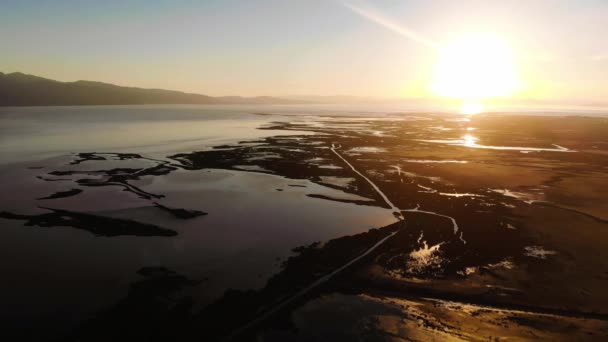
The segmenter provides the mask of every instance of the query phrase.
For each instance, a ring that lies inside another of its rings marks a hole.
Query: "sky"
[[[438,56],[438,48],[458,37],[472,33],[488,33],[500,38],[513,51],[515,63],[522,85],[511,97],[566,102],[608,102],[608,0],[469,1],[347,0],[249,0],[245,1],[125,0],[90,1],[86,0],[1,0],[0,5],[0,72],[18,71],[64,81],[91,80],[138,87],[170,89],[213,95],[274,96],[297,95],[345,95],[396,98],[423,98],[436,96],[428,88]]]

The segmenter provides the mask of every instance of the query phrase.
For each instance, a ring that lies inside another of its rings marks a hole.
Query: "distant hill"
[[[318,95],[289,95],[287,96],[282,96],[282,98],[291,100],[296,101],[303,101],[311,103],[328,104],[346,104],[369,103],[385,103],[388,101],[393,101],[390,99],[358,96],[342,95],[324,95],[326,96]]]
[[[88,81],[62,82],[17,72],[6,74],[0,72],[0,106],[42,106],[65,105],[129,105],[152,104],[288,104],[303,103],[304,101],[291,100],[273,97],[241,97],[237,96],[215,97],[197,94],[158,89],[149,89],[119,86],[107,83]]]

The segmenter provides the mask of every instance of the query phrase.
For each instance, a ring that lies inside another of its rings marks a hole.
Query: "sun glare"
[[[484,109],[484,107],[481,103],[474,101],[466,101],[461,105],[460,112],[461,114],[472,115],[481,113]]]
[[[440,49],[431,85],[432,92],[440,96],[465,100],[460,111],[465,114],[475,114],[482,111],[483,107],[479,101],[489,98],[512,96],[517,90],[520,84],[512,52],[506,44],[496,37],[488,34],[471,34],[455,40]]]

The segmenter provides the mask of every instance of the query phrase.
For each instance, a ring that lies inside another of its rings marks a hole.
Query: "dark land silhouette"
[[[73,82],[62,82],[17,72],[5,74],[0,72],[0,106],[48,106],[71,105],[133,105],[156,104],[290,104],[301,103],[305,101],[291,100],[267,96],[251,97],[229,96],[215,97],[198,94],[159,89],[149,89],[119,86],[106,83],[82,80]]]

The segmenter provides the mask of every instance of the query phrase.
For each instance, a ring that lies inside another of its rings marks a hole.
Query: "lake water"
[[[368,200],[340,190],[304,180],[287,179],[276,175],[232,170],[177,170],[162,176],[143,176],[132,182],[136,187],[165,196],[159,202],[170,207],[205,211],[208,215],[186,220],[177,219],[155,207],[154,202],[117,187],[82,187],[73,176],[54,177],[51,172],[80,172],[87,177],[100,177],[99,171],[149,167],[175,153],[208,150],[215,146],[271,136],[313,134],[309,132],[266,130],[256,129],[277,120],[290,120],[290,117],[258,115],[252,113],[283,109],[271,106],[248,107],[200,106],[117,106],[113,107],[48,107],[0,109],[0,211],[21,215],[45,215],[49,208],[67,210],[158,225],[178,233],[175,237],[122,236],[104,237],[71,227],[30,225],[20,220],[0,219],[0,267],[9,281],[0,284],[0,316],[21,334],[34,328],[40,335],[61,336],[79,322],[112,305],[127,294],[130,284],[138,279],[137,271],[144,267],[165,267],[203,283],[191,291],[199,306],[217,299],[228,289],[259,289],[277,271],[295,247],[357,233],[392,223],[395,219],[390,210],[374,206],[364,206],[310,197],[312,195],[346,200]],[[80,152],[140,153],[144,159],[108,159],[72,164]],[[78,196],[46,200],[42,198],[71,189],[83,190]],[[296,108],[284,108],[291,115],[302,112]]]
[[[370,105],[232,105],[218,105],[196,106],[189,105],[119,106],[27,107],[10,107],[0,108],[0,164],[40,159],[72,152],[110,151],[118,152],[125,151],[158,154],[193,150],[231,142],[278,134],[278,132],[261,131],[256,128],[268,122],[289,118],[294,115],[337,115],[382,116],[393,113],[408,113],[424,111],[450,111],[446,107],[424,108],[415,106],[374,104]],[[515,114],[608,116],[608,107],[518,107],[514,108],[494,108],[498,112],[511,112]],[[262,116],[254,113],[284,114],[285,116]]]

